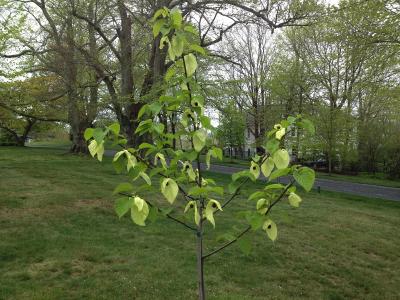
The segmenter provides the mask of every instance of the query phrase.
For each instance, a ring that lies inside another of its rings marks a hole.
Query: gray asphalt
[[[395,188],[366,184],[355,183],[342,181],[338,181],[326,179],[318,179],[318,177],[315,181],[314,188],[318,189],[319,188],[323,191],[327,191],[340,192],[349,194],[381,199],[386,200],[400,201],[400,188]],[[245,169],[241,167],[235,167],[213,164],[209,171],[219,173],[232,175],[230,174],[240,171]],[[280,178],[280,182],[285,183],[289,182],[289,177],[284,177]],[[109,150],[104,154],[107,156],[113,156],[115,152]],[[206,168],[206,165],[202,163],[202,168]]]
[[[350,194],[364,196],[374,198],[397,201],[400,201],[400,188],[395,188],[366,184],[355,183],[342,181],[338,181],[326,179],[318,179],[318,177],[315,181],[314,188],[318,188],[318,187],[322,190],[345,193]],[[231,174],[243,170],[243,168],[218,165],[211,165],[210,171],[218,173]],[[280,182],[285,183],[289,182],[289,178],[284,177],[280,179]]]

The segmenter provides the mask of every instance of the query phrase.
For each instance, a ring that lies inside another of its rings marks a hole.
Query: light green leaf
[[[273,155],[273,160],[275,164],[278,169],[283,169],[288,167],[290,161],[290,157],[289,154],[286,149],[279,149],[281,150],[277,150]]]
[[[266,213],[270,204],[270,201],[264,198],[262,198],[257,201],[257,203],[256,208],[259,213],[263,215]]]
[[[284,135],[285,135],[286,131],[287,130],[283,127],[277,131],[276,134],[276,138],[277,140],[281,140]]]
[[[260,213],[255,213],[251,212],[253,213],[248,213],[246,214],[246,218],[247,222],[251,225],[253,231],[257,230],[262,227],[264,220],[264,216],[259,214]]]
[[[181,35],[175,35],[172,39],[171,46],[174,53],[176,57],[180,57],[182,55],[184,46],[184,41]]]
[[[206,156],[206,160],[207,170],[211,169],[210,168],[210,163],[212,151],[211,149],[207,152]]]
[[[156,102],[154,102],[150,105],[148,105],[149,110],[154,114],[152,115],[158,115],[161,110],[162,106],[160,103],[155,101]]]
[[[131,155],[128,151],[125,150],[125,152],[127,159],[127,171],[129,172],[130,169],[135,167],[136,163],[137,165],[137,160],[135,156]]]
[[[256,206],[257,210],[259,210],[264,207],[265,207],[267,203],[267,199],[263,198],[262,198],[257,201],[257,205]]]
[[[194,217],[196,225],[200,226],[199,225],[201,220],[201,217],[198,211],[197,205],[195,205],[194,210]]]
[[[252,158],[252,162],[253,161],[257,163],[260,161],[261,157],[261,156],[257,154]]]
[[[251,160],[250,172],[254,177],[256,180],[260,175],[260,168],[258,164],[252,161]]]
[[[205,187],[194,186],[192,187],[188,190],[188,194],[192,196],[198,196],[203,195],[203,196],[207,194],[209,190]]]
[[[194,209],[194,216],[195,222],[198,226],[200,222],[200,216],[198,212],[197,203],[196,201],[189,201],[185,207],[184,212],[185,213],[189,210]]]
[[[184,31],[189,32],[195,35],[198,35],[198,31],[197,30],[193,25],[189,24],[190,25],[186,25],[184,28]]]
[[[144,206],[145,201],[139,197],[134,197],[134,203],[137,207],[139,211],[142,211]]]
[[[89,145],[88,148],[89,151],[92,157],[94,157],[96,154],[99,161],[102,161],[102,158],[104,154],[104,141],[103,141],[99,144],[95,141],[97,140],[92,140]]]
[[[270,157],[268,157],[263,163],[261,166],[261,170],[264,176],[266,177],[270,176],[270,175],[274,168],[274,162],[272,158]]]
[[[217,158],[222,161],[223,159],[223,153],[222,149],[221,149],[217,147],[213,147],[213,152],[216,158]]]
[[[278,150],[280,143],[280,141],[274,138],[271,139],[267,141],[269,142],[266,143],[266,147],[265,147],[269,154],[270,152],[271,156],[276,150]]]
[[[203,127],[207,129],[213,129],[213,127],[211,123],[211,119],[208,117],[203,115],[199,117],[200,120]]]
[[[307,167],[303,167],[299,169],[298,169],[293,172],[293,176],[297,183],[301,186],[307,191],[311,190],[314,184],[315,178],[315,171]]]
[[[104,141],[102,141],[97,147],[96,151],[98,160],[101,161],[102,161],[102,160],[104,153]]]
[[[155,146],[148,143],[141,143],[139,146],[140,151],[142,149],[154,149],[155,147]]]
[[[93,131],[93,138],[96,140],[97,144],[100,144],[103,140],[105,136],[105,134],[101,128],[95,128]]]
[[[172,24],[174,27],[175,28],[180,28],[182,24],[182,15],[180,10],[176,8],[175,8],[171,11],[170,15],[172,20]]]
[[[277,237],[277,227],[275,223],[270,219],[266,220],[263,226],[263,230],[265,230],[269,238],[273,241],[275,241]]]
[[[138,114],[137,118],[138,120],[141,119],[142,116],[146,113],[147,113],[148,107],[148,105],[146,104],[142,106],[139,111]]]
[[[162,166],[165,170],[168,168],[165,158],[165,156],[161,153],[157,153],[155,156],[154,161],[154,165],[156,166],[158,165],[158,161],[160,161]]]
[[[150,177],[144,172],[140,172],[139,175],[148,185],[151,185],[152,184],[151,181]]]
[[[188,161],[186,161],[183,165],[182,172],[186,172],[188,176],[191,181],[195,181],[196,177],[196,175],[193,169],[192,164]]]
[[[194,44],[193,44],[191,45],[190,46],[190,50],[192,50],[199,53],[203,55],[206,55],[205,49],[202,47],[198,45]]]
[[[247,177],[254,181],[256,180],[256,179],[253,174],[253,173],[248,170],[245,170],[237,172],[233,174],[232,175],[232,179],[233,181],[237,181],[239,178],[243,177]]]
[[[115,162],[120,158],[122,154],[126,154],[124,153],[128,151],[127,150],[123,150],[118,152],[114,155],[113,162]]]
[[[215,222],[214,217],[213,215],[216,210],[218,210],[222,211],[222,208],[219,202],[215,200],[211,199],[210,199],[206,206],[205,212],[205,216],[206,218],[213,226],[215,229]]]
[[[190,53],[186,55],[185,54],[184,58],[186,69],[187,76],[189,77],[193,75],[197,68],[197,61],[195,56],[191,53]]]
[[[89,145],[88,148],[89,152],[93,158],[96,154],[97,150],[97,144],[96,140],[92,140]]]
[[[131,218],[135,224],[142,226],[146,226],[145,221],[149,213],[149,208],[147,202],[142,199],[138,197],[135,197],[133,203],[131,207]]]
[[[290,205],[294,207],[299,207],[300,202],[302,201],[301,197],[296,194],[292,192],[292,194],[291,192],[288,198]]]
[[[265,187],[264,190],[269,190],[280,189],[284,189],[285,187],[284,185],[277,183],[279,184],[270,184]]]
[[[174,180],[170,178],[165,178],[162,182],[161,187],[161,191],[164,196],[171,205],[175,200],[177,196],[179,190],[178,186]]]
[[[288,116],[287,119],[287,120],[289,123],[289,125],[293,124],[296,120],[296,118],[292,116]]]
[[[229,193],[233,194],[234,193],[236,192],[239,187],[240,183],[237,181],[233,181],[229,183],[228,188]]]
[[[132,205],[133,201],[134,200],[130,197],[124,197],[118,199],[115,204],[115,210],[119,218],[120,218],[128,212]]]
[[[256,199],[261,198],[265,196],[265,193],[262,191],[257,191],[253,193],[248,197],[248,201],[251,201]]]
[[[164,7],[159,9],[158,9],[153,16],[151,20],[153,22],[160,16],[166,17],[168,14],[168,8]]]
[[[209,190],[218,194],[222,196],[224,193],[224,188],[220,186],[217,186],[213,187],[208,187]],[[202,178],[203,180],[205,179],[203,178]]]
[[[174,61],[175,59],[176,58],[174,49],[171,43],[168,40],[168,46],[169,44],[168,50],[168,54],[171,61]]]
[[[94,129],[92,128],[87,128],[84,133],[84,137],[87,142],[90,138],[94,137],[93,136]]]
[[[290,168],[286,168],[284,169],[278,169],[272,172],[269,178],[269,181],[271,181],[279,177],[284,176],[288,174],[289,174],[289,173],[291,169]]]
[[[165,19],[159,19],[154,23],[153,28],[153,36],[156,37],[158,36],[162,27],[166,22]]]
[[[114,189],[113,194],[113,195],[123,192],[128,192],[133,190],[133,185],[129,183],[125,182],[126,183],[121,183]]]
[[[112,124],[108,127],[112,133],[113,132],[116,135],[118,135],[120,131],[120,124],[118,123],[114,123]]]
[[[165,75],[164,79],[167,83],[176,73],[176,68],[172,66],[173,67],[168,68],[168,69]]]
[[[185,214],[189,209],[193,209],[196,205],[196,201],[189,201],[185,207],[184,212]]]
[[[200,152],[204,147],[206,143],[206,133],[202,130],[198,130],[194,133],[193,137],[193,141],[194,147],[196,152]]]

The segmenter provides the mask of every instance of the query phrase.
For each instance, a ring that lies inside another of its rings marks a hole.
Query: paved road
[[[400,201],[400,188],[395,188],[373,185],[331,180],[327,179],[319,179],[317,178],[314,185],[315,189],[319,187],[323,190],[346,193],[356,195],[389,200]],[[210,171],[218,173],[228,174],[232,174],[239,171],[243,170],[245,168],[237,167],[226,166],[220,165],[215,164],[211,166]],[[115,151],[108,150],[104,155],[110,156],[114,155]],[[281,178],[279,182],[285,183],[289,181],[289,178]],[[206,167],[204,163],[202,167]]]
[[[400,188],[395,188],[373,185],[331,180],[327,179],[319,179],[317,178],[314,185],[315,189],[319,187],[323,190],[346,193],[351,194],[389,200],[400,201]],[[219,173],[230,174],[243,170],[243,168],[218,165],[215,164],[211,166],[210,171]],[[290,180],[287,178],[282,178],[280,182],[285,183]]]

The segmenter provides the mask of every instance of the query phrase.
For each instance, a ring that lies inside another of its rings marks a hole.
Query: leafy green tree
[[[180,10],[163,8],[156,12],[153,18],[153,34],[160,37],[161,47],[168,47],[168,54],[171,64],[165,75],[165,89],[160,97],[151,103],[144,105],[139,114],[140,122],[135,132],[139,135],[147,134],[152,136],[153,144],[143,143],[136,148],[125,147],[126,139],[120,132],[120,125],[116,123],[104,128],[88,128],[85,132],[85,139],[90,140],[89,147],[90,154],[101,161],[104,154],[104,140],[109,139],[122,146],[122,150],[116,153],[112,162],[118,172],[126,172],[128,176],[135,184],[126,181],[115,188],[114,194],[123,196],[116,201],[115,210],[120,218],[129,212],[133,223],[144,227],[148,221],[154,221],[159,217],[165,217],[183,226],[195,235],[197,242],[197,266],[199,299],[205,299],[204,272],[204,264],[207,259],[237,242],[241,243],[243,250],[247,252],[250,248],[243,236],[253,231],[263,229],[271,240],[277,239],[277,225],[270,217],[273,207],[283,200],[297,208],[302,200],[296,192],[295,181],[308,192],[312,188],[315,176],[313,170],[298,165],[289,166],[290,160],[288,152],[279,145],[289,126],[307,127],[308,122],[301,117],[290,117],[275,125],[273,130],[269,131],[264,142],[265,155],[253,157],[249,169],[234,174],[226,192],[223,186],[219,186],[213,179],[205,176],[200,161],[200,153],[206,153],[206,163],[209,168],[211,157],[222,159],[222,149],[213,146],[208,133],[214,130],[208,117],[204,116],[204,99],[201,95],[201,88],[196,80],[197,56],[205,55],[204,49],[192,38],[198,34],[194,27],[184,22]],[[269,181],[264,188],[256,191],[249,196],[253,209],[240,212],[248,225],[238,232],[224,234],[225,243],[207,253],[203,242],[207,222],[216,227],[219,215],[233,204],[232,200],[240,194],[240,189],[250,181],[255,181],[260,178],[261,172]],[[180,115],[181,130],[174,135],[167,132],[164,124],[157,122],[157,115],[162,109]],[[191,147],[185,151],[171,149],[172,140],[178,136],[184,136],[191,142]],[[145,191],[151,188],[160,190],[166,201],[161,203],[146,198]],[[286,174],[291,176],[290,182],[286,185],[269,182]],[[181,215],[186,215],[190,223]]]
[[[24,146],[27,138],[31,131],[42,122],[66,122],[66,116],[63,109],[66,101],[64,92],[59,90],[59,81],[56,77],[48,76],[42,76],[40,77],[35,77],[21,81],[16,81],[0,83],[0,128],[7,132],[17,146]]]
[[[217,138],[220,144],[230,148],[231,150],[234,148],[243,148],[245,141],[245,134],[246,124],[245,118],[242,111],[241,111],[231,103],[224,108],[220,114],[219,120],[219,124],[217,130]]]

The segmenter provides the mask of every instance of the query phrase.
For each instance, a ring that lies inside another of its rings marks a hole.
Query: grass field
[[[332,174],[330,175],[326,173],[318,172],[318,178],[333,180],[375,185],[390,187],[400,188],[400,180],[391,180],[386,178],[385,174],[381,173],[374,174],[369,174],[365,172],[360,172],[357,176],[337,174]],[[29,144],[30,147],[36,147],[57,149],[61,149],[65,150],[69,149],[70,145],[70,141],[52,140],[54,141],[34,141]],[[238,159],[234,158],[224,157],[222,161],[212,158],[211,160],[213,164],[215,164],[233,167],[240,167],[247,168],[250,164],[249,160]],[[119,146],[114,146],[110,143],[106,143],[106,148],[110,150],[120,150]],[[202,161],[205,162],[205,155],[202,155]]]
[[[0,150],[0,299],[196,299],[195,242],[193,234],[165,218],[144,228],[136,226],[127,218],[119,220],[113,211],[112,188],[125,178],[121,175],[115,175],[108,158],[103,164],[86,157],[72,156],[61,150],[33,148],[20,149],[5,147]],[[400,202],[394,202],[341,195],[333,193],[303,195],[304,200],[300,209],[292,209],[284,202],[271,215],[278,225],[278,239],[274,244],[261,232],[252,233],[253,251],[248,257],[242,254],[236,244],[206,262],[206,283],[208,299],[400,299],[400,236],[398,232],[400,225]],[[249,186],[242,198],[237,198],[235,205],[216,218],[217,226],[215,233],[209,226],[206,241],[207,249],[216,247],[215,237],[234,224],[241,228],[245,225],[234,218],[238,206],[246,206],[245,197],[253,186]],[[165,203],[157,193],[149,192],[143,198]],[[229,177],[210,173],[227,184]]]
[[[358,183],[377,185],[383,186],[390,187],[400,188],[400,180],[392,180],[385,178],[384,174],[380,173],[375,175],[369,174],[365,172],[360,172],[357,176],[337,174],[332,174],[330,175],[326,173],[323,173],[319,172],[318,175],[319,178],[342,181]]]

